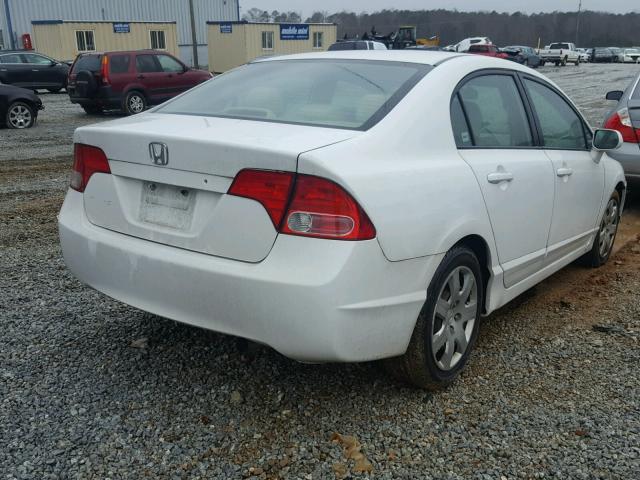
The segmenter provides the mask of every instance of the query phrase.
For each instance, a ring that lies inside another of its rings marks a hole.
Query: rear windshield
[[[82,55],[76,61],[73,68],[73,72],[75,73],[86,70],[93,72],[96,72],[100,71],[101,65],[101,55]]]
[[[419,64],[383,61],[316,59],[310,60],[286,60],[258,62],[241,67],[218,77],[158,108],[156,112],[244,119],[362,130],[369,128],[390,111],[400,100],[432,67]]]
[[[552,43],[549,48],[550,50],[563,49],[569,49],[569,45],[566,43]]]

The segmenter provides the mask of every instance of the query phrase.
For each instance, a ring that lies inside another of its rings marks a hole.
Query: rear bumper
[[[626,176],[632,176],[636,177],[640,176],[640,145],[627,142],[624,142],[619,149],[608,152],[608,155],[619,162],[623,168]]]
[[[120,234],[92,225],[85,215],[82,194],[72,190],[67,193],[59,218],[59,234],[67,268],[81,281],[118,300],[146,311],[192,325],[250,339],[270,346],[288,357],[307,362],[364,361],[399,355],[406,350],[418,314],[426,297],[426,287],[443,255],[396,262],[386,260],[377,241],[344,242],[280,235],[268,257],[260,263],[251,264],[188,251]]]
[[[77,95],[75,88],[71,84],[67,89],[69,96],[71,102],[82,105],[100,106],[105,107],[116,106],[120,106],[122,100],[122,96],[113,92],[112,88],[109,86],[103,86],[99,87],[96,93],[90,97],[84,97]]]

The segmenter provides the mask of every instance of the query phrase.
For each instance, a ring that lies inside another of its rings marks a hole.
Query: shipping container
[[[336,42],[337,36],[337,25],[329,23],[308,23],[300,24],[276,23],[230,22],[208,21],[209,69],[214,72],[223,72],[253,60],[257,57],[321,51],[326,51],[330,45]]]
[[[180,58],[189,65],[193,65],[191,22],[189,5],[191,0],[0,0],[0,49],[22,48],[26,38],[33,39],[33,21],[52,20],[103,22],[117,23],[136,22],[175,22],[177,29],[177,39]],[[239,21],[239,0],[193,0],[195,27],[199,61],[201,66],[207,64],[207,31],[206,20]]]

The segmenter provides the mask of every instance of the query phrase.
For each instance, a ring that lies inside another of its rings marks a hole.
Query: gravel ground
[[[64,95],[43,95],[47,108],[39,128],[26,132],[0,132],[0,293],[0,478],[263,478],[387,478],[508,479],[517,478],[638,479],[640,470],[640,200],[632,198],[619,235],[616,254],[606,266],[595,271],[571,265],[483,322],[480,338],[470,365],[458,382],[444,392],[432,394],[398,385],[374,364],[342,365],[301,365],[262,347],[243,348],[235,339],[152,316],[112,300],[80,284],[65,269],[58,246],[55,219],[67,185],[71,132],[88,119],[64,102]],[[602,98],[607,89],[624,87],[637,66],[585,66],[545,69],[585,110],[591,121],[599,124],[606,106]],[[359,450],[370,463],[373,472],[358,473],[370,464],[345,458]]]

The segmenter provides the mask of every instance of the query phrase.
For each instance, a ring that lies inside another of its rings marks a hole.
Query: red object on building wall
[[[31,35],[27,33],[26,33],[21,36],[22,41],[22,45],[25,50],[33,50]]]

